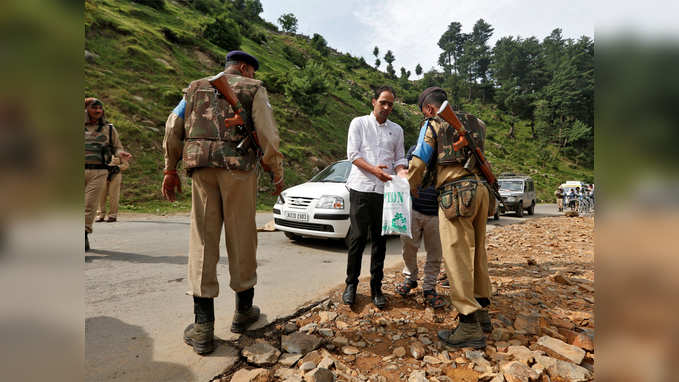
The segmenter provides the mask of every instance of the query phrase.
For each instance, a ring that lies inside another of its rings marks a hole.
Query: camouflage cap
[[[447,93],[442,88],[434,86],[435,87],[430,87],[424,90],[419,96],[417,102],[420,109],[421,110],[422,110],[424,99],[432,93],[436,91],[440,91],[443,92],[447,99]]]
[[[229,52],[226,56],[226,62],[233,61],[237,61],[246,63],[252,66],[256,71],[259,67],[259,63],[257,59],[253,56],[245,52],[238,50]]]

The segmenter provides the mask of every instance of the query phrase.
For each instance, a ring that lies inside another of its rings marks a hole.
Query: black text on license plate
[[[288,211],[287,213],[286,211],[286,217],[293,220],[304,221],[308,221],[308,214],[305,212],[292,212]]]

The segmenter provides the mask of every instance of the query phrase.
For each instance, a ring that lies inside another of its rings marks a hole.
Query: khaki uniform
[[[111,137],[109,137],[109,124],[104,124],[101,126],[97,123],[92,124],[87,122],[87,112],[85,112],[86,121],[84,130],[85,142],[85,167],[92,166],[96,167],[104,165],[104,159],[99,148],[111,142],[113,148],[114,155],[123,150],[116,128],[111,125]],[[108,171],[106,168],[85,169],[85,232],[92,233],[92,226],[95,218],[95,214],[102,191],[105,188]]]
[[[108,218],[117,218],[118,209],[119,205],[120,191],[122,179],[122,171],[129,169],[129,162],[121,160],[120,158],[114,156],[112,160],[109,164],[109,166],[118,166],[121,171],[112,175],[109,180],[107,176],[106,185],[102,188],[99,200],[99,204],[97,212],[97,218],[102,219],[106,218],[106,201],[109,200],[109,205]]]
[[[245,133],[234,128],[226,129],[223,120],[234,115],[231,108],[216,92],[204,78],[190,84],[184,99],[167,120],[164,142],[165,162],[166,169],[174,170],[181,159],[192,178],[192,204],[188,272],[191,293],[196,297],[213,298],[219,295],[219,285],[216,272],[216,266],[219,259],[220,235],[224,226],[230,277],[230,287],[236,292],[248,290],[256,284],[256,257],[257,235],[255,222],[257,183],[256,162],[257,158],[253,151],[244,152],[236,150],[237,143],[245,137]],[[278,180],[283,177],[282,155],[278,150],[280,139],[266,91],[260,81],[227,73],[228,79],[247,115],[246,127],[256,131],[262,153],[262,163],[272,169]]]
[[[558,211],[562,211],[563,209],[563,203],[564,195],[562,191],[557,189],[554,194],[555,194],[556,199],[557,203]]]
[[[482,179],[475,168],[472,172],[465,170],[462,164],[441,165],[439,158],[435,186],[438,188],[452,182],[469,179],[466,186],[476,188],[474,193],[452,195],[455,202],[463,200],[467,203],[464,207],[464,216],[456,216],[449,220],[443,208],[439,207],[439,226],[444,264],[450,283],[450,294],[451,302],[458,312],[466,315],[482,308],[476,298],[490,298],[491,289],[485,245],[486,223],[489,206],[489,190],[479,181]],[[437,134],[438,142],[434,137],[430,129],[426,129],[423,143],[433,148],[433,154],[441,157],[448,148],[440,146],[444,135],[444,130],[449,125],[438,117],[431,120],[431,125]],[[409,165],[408,179],[413,193],[422,182],[427,165],[419,156],[414,156]],[[485,126],[482,121],[478,120],[480,126],[485,133]]]

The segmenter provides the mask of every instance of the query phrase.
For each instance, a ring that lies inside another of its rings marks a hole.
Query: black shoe
[[[243,312],[235,311],[233,319],[231,329],[231,333],[242,333],[246,331],[248,327],[255,323],[259,319],[260,315],[260,309],[256,306],[252,305],[248,311]]]
[[[192,347],[197,354],[202,355],[211,353],[215,349],[214,338],[214,322],[207,322],[205,323],[192,323],[187,326],[184,331],[184,342],[188,345]]]
[[[353,305],[355,302],[357,285],[355,284],[347,284],[347,285],[343,293],[342,297],[343,303],[349,305]]]
[[[372,301],[375,306],[380,310],[384,309],[387,305],[387,301],[385,296],[384,295],[381,291],[377,291],[372,297]]]
[[[88,232],[85,232],[85,252],[91,251],[90,250],[90,246],[88,238]]]

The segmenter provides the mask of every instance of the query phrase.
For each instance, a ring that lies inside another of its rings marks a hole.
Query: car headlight
[[[344,200],[342,197],[325,195],[320,198],[317,203],[316,208],[327,209],[344,209]]]
[[[507,201],[510,202],[516,201],[516,197],[512,196],[508,196],[510,197],[507,197]]]
[[[285,200],[283,195],[282,193],[278,195],[277,202],[275,203],[280,204],[285,204]]]

